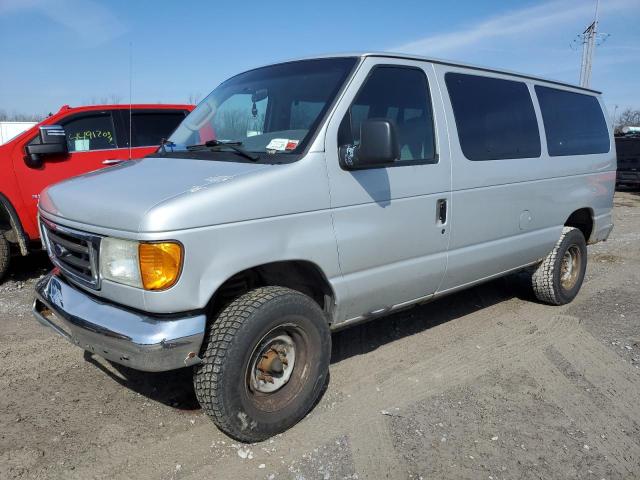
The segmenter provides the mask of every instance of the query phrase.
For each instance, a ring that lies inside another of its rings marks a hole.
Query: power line
[[[603,43],[610,35],[598,32],[599,14],[599,0],[596,0],[596,8],[593,22],[580,34],[575,42],[580,41],[582,44],[581,71],[580,72],[580,86],[588,88],[590,87],[594,53],[595,53],[595,48]]]

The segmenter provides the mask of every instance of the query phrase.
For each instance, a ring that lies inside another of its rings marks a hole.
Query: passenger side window
[[[537,121],[530,93],[525,83],[495,78],[450,72],[444,75],[452,106],[461,148],[466,158],[475,161],[539,157],[541,153],[541,146]]]
[[[132,147],[158,146],[163,138],[168,138],[171,134],[185,117],[184,111],[168,111],[166,112],[136,112],[132,113],[132,136],[133,140]]]
[[[607,153],[610,149],[610,142],[608,130],[602,109],[596,97],[558,89],[541,86],[534,86],[539,101],[547,140],[549,156],[559,156]]]
[[[60,122],[65,129],[69,152],[77,152],[97,150],[113,149],[117,148],[114,125],[112,117],[110,113],[101,113],[97,114],[88,114],[74,116],[67,120]]]
[[[338,134],[338,145],[360,145],[360,126],[363,121],[369,119],[386,119],[395,124],[400,150],[400,162],[436,162],[433,116],[427,78],[423,71],[417,68],[388,66],[380,66],[374,68],[357,95],[341,123]]]

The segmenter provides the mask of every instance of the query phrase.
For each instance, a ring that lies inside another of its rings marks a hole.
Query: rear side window
[[[525,83],[495,78],[449,72],[444,76],[451,101],[461,147],[466,158],[475,161],[540,157],[541,147],[538,126],[531,97]]]
[[[537,85],[535,89],[540,105],[548,146],[549,156],[560,156],[605,153],[609,152],[610,146],[609,134],[603,112],[596,97]]]
[[[427,78],[422,70],[408,67],[380,66],[374,68],[358,93],[340,125],[338,136],[339,145],[360,145],[360,126],[363,121],[369,119],[387,119],[395,123],[400,149],[400,162],[415,162],[436,163],[434,124]]]
[[[132,129],[133,147],[155,146],[160,144],[161,139],[169,137],[185,117],[185,113],[181,111],[169,111],[165,112],[136,112],[132,113]]]

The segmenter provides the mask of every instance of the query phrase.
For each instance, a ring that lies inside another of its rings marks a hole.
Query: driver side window
[[[116,143],[114,123],[110,113],[99,113],[97,114],[79,115],[72,117],[68,120],[60,122],[65,130],[68,146],[69,153],[97,150],[113,149],[118,148]]]
[[[369,119],[387,119],[395,125],[400,149],[399,164],[436,162],[435,137],[430,95],[426,76],[422,70],[410,67],[378,66],[373,69],[361,88],[340,125],[338,135],[338,145],[360,145],[360,126],[363,121]]]

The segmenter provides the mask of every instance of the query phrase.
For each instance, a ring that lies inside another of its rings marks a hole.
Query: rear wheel
[[[10,260],[10,247],[9,243],[2,232],[0,232],[0,280],[1,282],[8,271]]]
[[[239,297],[221,311],[212,325],[201,364],[194,368],[194,382],[196,395],[202,407],[220,429],[235,439],[247,442],[259,441],[286,430],[303,418],[314,405],[326,381],[330,357],[331,339],[327,321],[321,309],[313,300],[299,292],[281,287],[261,287]]]
[[[583,282],[587,263],[587,251],[585,238],[579,229],[572,227],[564,227],[560,238],[553,250],[536,269],[532,276],[532,284],[535,295],[540,301],[554,305],[561,305],[571,302],[577,294]]]

